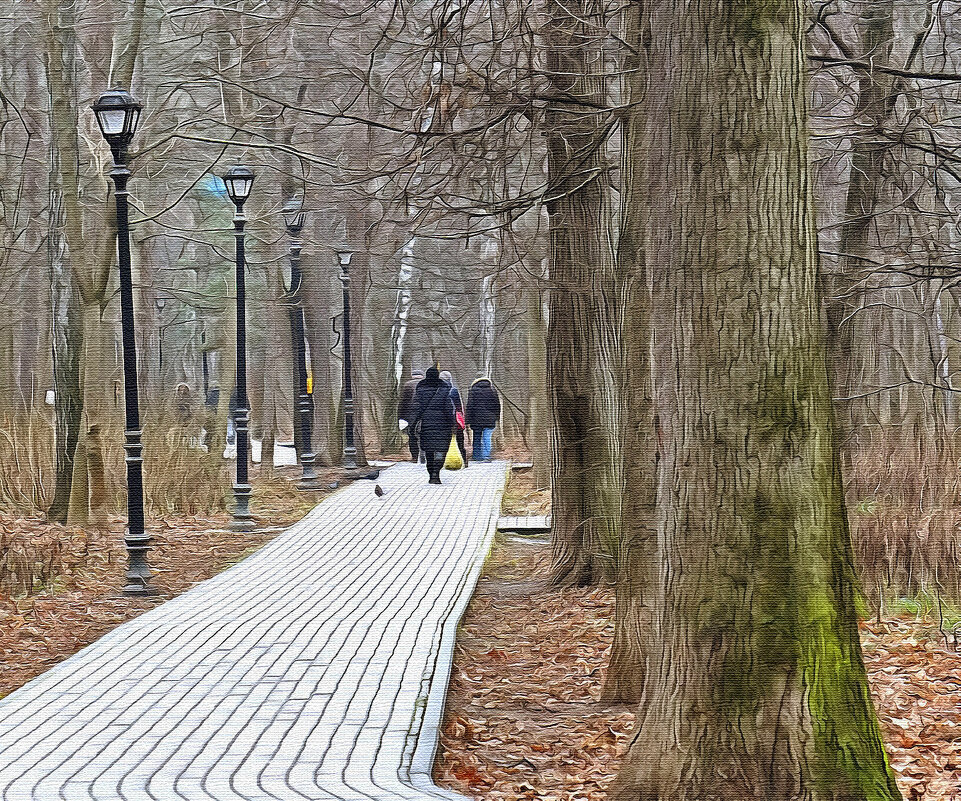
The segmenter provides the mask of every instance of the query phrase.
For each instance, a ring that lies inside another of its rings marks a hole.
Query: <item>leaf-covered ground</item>
[[[123,543],[124,520],[116,518],[108,531],[85,531],[79,528],[51,525],[41,518],[0,515],[0,567],[9,573],[15,571],[36,575],[50,573],[49,565],[36,565],[36,559],[55,559],[55,579],[30,594],[0,589],[0,698],[105,634],[109,630],[225,569],[274,537],[282,528],[298,520],[318,501],[322,493],[300,493],[283,478],[255,486],[252,510],[261,530],[246,534],[225,530],[231,517],[226,513],[147,520],[147,529],[153,539],[148,557],[154,576],[152,582],[160,594],[154,598],[126,598],[121,595],[127,558]],[[332,472],[325,480],[334,480],[338,473]]]
[[[551,551],[546,543],[514,537],[498,540],[459,632],[448,704],[435,776],[439,784],[473,798],[494,801],[601,801],[616,771],[634,721],[630,707],[603,705],[597,702],[612,636],[613,592],[609,589],[548,589],[543,582]],[[906,801],[961,801],[961,657],[930,620],[900,619],[862,625],[862,643],[889,754]]]

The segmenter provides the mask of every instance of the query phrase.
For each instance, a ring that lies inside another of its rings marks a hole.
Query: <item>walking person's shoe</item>
[[[429,480],[428,484],[435,484],[439,485],[442,483],[439,476],[434,476],[432,475]]]

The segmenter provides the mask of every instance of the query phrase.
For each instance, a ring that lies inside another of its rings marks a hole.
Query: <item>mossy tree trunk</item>
[[[552,582],[559,585],[582,585],[614,579],[618,547],[621,486],[617,437],[618,413],[615,368],[618,340],[613,269],[613,251],[610,233],[611,201],[609,174],[602,155],[608,123],[602,111],[607,101],[606,66],[603,59],[604,5],[596,0],[578,0],[568,3],[552,0],[549,4],[547,67],[555,100],[548,105],[546,128],[548,156],[548,201],[551,256],[547,348],[547,378],[554,416],[552,482],[553,552]]]
[[[651,656],[633,739],[609,797],[614,801],[801,801],[887,801],[900,798],[883,750],[858,640],[855,579],[834,435],[817,286],[817,253],[807,169],[801,3],[797,0],[744,3],[650,1],[641,9],[641,68],[647,88],[638,102],[641,153],[635,172],[649,201],[642,208],[643,256],[653,274],[652,322],[657,333],[655,400],[662,452],[658,490],[658,568]]]
[[[375,347],[382,348],[389,353],[382,410],[381,453],[393,453],[403,450],[406,438],[398,428],[397,411],[403,383],[409,379],[411,360],[407,339],[410,316],[413,304],[412,293],[412,283],[415,261],[416,236],[411,233],[401,247],[397,278],[397,288],[394,299],[392,326],[386,332],[383,323],[375,328]],[[390,295],[384,293],[389,300]]]

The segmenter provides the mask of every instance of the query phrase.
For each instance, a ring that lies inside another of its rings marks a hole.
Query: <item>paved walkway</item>
[[[244,562],[128,623],[0,701],[0,798],[4,801],[267,801],[461,798],[432,784],[430,776],[448,681],[456,626],[472,591],[495,529],[507,465],[474,463],[467,471],[443,474],[444,486],[427,485],[425,467],[406,463],[382,472],[378,481],[386,495],[378,499],[371,481],[358,481],[323,502],[304,519]]]

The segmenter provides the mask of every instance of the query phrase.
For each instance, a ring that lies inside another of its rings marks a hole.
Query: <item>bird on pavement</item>
[[[378,484],[376,484],[374,490],[375,495],[378,497],[383,497],[384,493],[384,491],[382,487]]]

